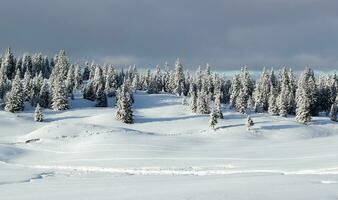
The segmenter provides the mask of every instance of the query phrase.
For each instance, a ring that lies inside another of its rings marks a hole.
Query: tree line
[[[267,112],[271,114],[286,117],[290,115],[295,115],[298,122],[305,124],[311,121],[311,117],[323,112],[330,117],[333,121],[337,121],[338,87],[338,79],[336,73],[316,77],[312,69],[306,68],[297,79],[292,70],[284,67],[275,72],[273,68],[268,70],[264,68],[258,80],[253,79],[247,67],[242,67],[240,71],[229,80],[224,74],[212,72],[208,63],[202,71],[200,65],[193,74],[185,70],[180,60],[177,60],[173,70],[167,62],[162,69],[158,64],[153,71],[148,69],[142,72],[138,71],[135,65],[129,67],[126,71],[117,69],[114,65],[110,64],[101,65],[87,62],[81,66],[70,62],[64,50],[59,51],[52,59],[40,53],[31,55],[25,54],[21,57],[15,57],[11,49],[7,49],[0,58],[0,101],[4,110],[11,112],[19,112],[24,110],[25,102],[29,102],[36,110],[36,121],[43,121],[42,108],[50,108],[54,110],[69,110],[69,99],[73,99],[75,90],[82,91],[83,98],[95,102],[96,107],[107,107],[107,98],[116,97],[116,113],[115,118],[126,123],[133,123],[133,115],[132,106],[134,102],[133,93],[137,90],[143,90],[150,94],[164,92],[184,96],[183,101],[193,113],[210,114],[211,118],[210,124],[216,124],[218,119],[223,119],[222,105],[226,105],[242,114],[252,111],[259,113]]]

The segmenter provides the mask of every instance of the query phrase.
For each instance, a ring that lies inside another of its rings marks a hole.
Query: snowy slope
[[[130,125],[121,123],[114,119],[115,110],[111,98],[108,108],[94,108],[94,103],[78,98],[71,102],[71,110],[61,112],[45,111],[46,122],[41,123],[33,122],[31,108],[22,113],[14,114],[0,111],[0,189],[1,199],[183,199],[338,199],[338,125],[323,117],[315,117],[310,125],[306,126],[296,123],[293,117],[286,118],[274,117],[264,114],[252,114],[255,125],[253,130],[247,131],[244,125],[246,116],[228,110],[224,111],[224,119],[217,123],[217,131],[211,131],[208,127],[209,116],[192,114],[186,106],[181,105],[182,98],[167,94],[151,95],[139,92],[135,95],[136,101],[134,106],[135,124]],[[39,141],[24,143],[32,139],[39,139]]]

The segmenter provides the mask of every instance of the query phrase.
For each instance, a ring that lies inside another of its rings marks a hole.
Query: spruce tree
[[[241,84],[239,79],[239,75],[235,75],[232,80],[231,87],[230,92],[231,90],[230,101],[230,108],[235,108],[236,106],[237,99],[241,90]]]
[[[44,81],[41,87],[39,95],[39,105],[44,108],[48,108],[50,105],[50,99],[51,99],[48,83],[45,81]]]
[[[131,96],[126,84],[124,84],[118,89],[117,96],[117,104],[116,119],[123,122],[124,123],[132,124],[133,122],[132,102]]]
[[[337,122],[337,104],[335,103],[331,105],[331,107],[330,111],[329,116],[331,120]]]
[[[278,96],[276,89],[276,87],[275,89],[272,83],[271,85],[270,94],[269,101],[269,105],[268,112],[272,115],[277,115],[279,114],[278,110],[277,99],[277,94]]]
[[[247,130],[251,130],[250,129],[254,124],[254,123],[251,117],[249,115],[246,120],[246,124],[245,124],[247,128]]]
[[[57,110],[65,110],[69,109],[68,96],[66,91],[66,87],[64,81],[64,79],[62,79],[62,75],[58,77],[57,76],[54,82],[54,87],[52,87],[53,91],[52,92],[52,109],[56,111]]]
[[[2,59],[2,67],[3,67],[8,79],[11,81],[16,74],[15,67],[15,60],[14,55],[11,50],[11,48],[7,48],[5,51],[5,53]]]
[[[6,96],[6,101],[5,110],[13,113],[21,111],[23,111],[24,107],[24,103],[22,86],[20,80],[20,72],[18,69],[15,77],[12,82],[12,86],[10,91]]]
[[[215,107],[214,109],[216,110],[214,110],[218,118],[222,119],[224,118],[223,115],[221,104],[221,91],[219,90],[217,90],[215,96]]]
[[[43,122],[44,120],[44,116],[41,108],[39,104],[38,103],[35,109],[34,116],[34,120],[38,122]]]
[[[297,101],[296,110],[296,120],[301,123],[305,124],[311,121],[311,105],[313,105],[313,89],[310,83],[310,86],[309,84],[310,80],[309,82],[311,72],[307,68],[301,75],[298,81],[298,87],[296,93],[296,103]]]
[[[175,87],[175,91],[174,89],[175,94],[180,95],[178,96],[182,95],[183,92],[182,83],[184,83],[185,78],[184,75],[183,65],[181,63],[179,59],[176,60],[175,69],[175,83],[174,81]]]
[[[215,129],[215,127],[218,122],[217,117],[218,119],[218,116],[216,112],[215,112],[213,108],[210,114],[209,124],[209,128],[210,126],[214,131]]]
[[[107,97],[104,91],[103,86],[104,85],[100,85],[98,88],[98,90],[96,92],[96,107],[107,107]]]

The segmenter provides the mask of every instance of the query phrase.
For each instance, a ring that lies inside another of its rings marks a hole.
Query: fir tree
[[[64,81],[61,77],[63,76],[61,74],[61,76],[56,78],[54,82],[54,85],[52,93],[52,109],[56,111],[57,110],[65,110],[69,109],[68,98],[67,92],[66,91],[66,87],[64,83]]]
[[[23,111],[24,107],[24,103],[22,87],[20,80],[20,72],[18,69],[17,72],[13,81],[12,82],[12,86],[11,90],[6,96],[6,101],[5,110],[13,113],[21,111]]]
[[[38,122],[43,122],[44,120],[44,116],[41,108],[39,104],[38,103],[35,109],[34,116],[34,120]]]
[[[298,87],[296,93],[296,98],[297,102],[296,109],[296,120],[301,123],[305,124],[311,121],[311,106],[313,103],[313,89],[310,82],[310,85],[309,85],[311,73],[309,69],[306,69],[301,75],[299,80],[298,81]]]
[[[277,95],[278,95],[276,90],[273,85],[272,83],[271,85],[270,94],[269,101],[269,105],[268,112],[272,115],[277,115],[279,114],[278,110],[277,101]]]
[[[197,102],[197,113],[204,114],[210,114],[210,97],[204,89],[201,89],[203,90],[198,93]]]
[[[245,124],[247,128],[247,130],[251,130],[250,129],[254,124],[254,123],[251,117],[249,115],[246,120],[246,124]]]
[[[241,90],[241,84],[239,79],[239,75],[235,75],[232,80],[231,87],[230,92],[231,90],[230,101],[230,108],[232,108],[236,107],[236,105],[237,99]]]
[[[214,109],[216,110],[214,110],[218,118],[222,119],[224,118],[223,115],[221,104],[221,91],[219,90],[217,90],[215,96],[215,107]]]
[[[218,122],[217,117],[218,119],[218,116],[216,112],[215,112],[213,108],[212,111],[210,114],[209,127],[211,127],[214,131],[215,129],[215,127]]]
[[[335,103],[331,105],[331,107],[330,111],[329,116],[331,120],[336,122],[337,120],[337,106]]]
[[[183,66],[180,61],[179,59],[176,60],[175,69],[175,83],[174,81],[175,86],[175,90],[174,92],[178,95],[182,95],[183,91],[182,92],[183,87],[182,89],[182,83],[184,83],[184,79],[185,79],[184,75]]]
[[[133,123],[132,101],[132,99],[126,84],[124,84],[118,89],[117,96],[117,104],[116,119],[123,122],[123,123],[127,123],[129,124]]]
[[[3,67],[8,79],[11,80],[12,80],[15,75],[16,71],[15,70],[15,60],[14,55],[11,50],[11,48],[7,48],[4,55],[2,59],[2,67]]]
[[[98,88],[97,92],[96,93],[96,107],[107,107],[107,97],[104,91],[103,86],[104,85],[100,85]]]
[[[44,108],[48,108],[50,105],[50,93],[48,83],[45,81],[44,81],[41,87],[39,95],[39,105]]]

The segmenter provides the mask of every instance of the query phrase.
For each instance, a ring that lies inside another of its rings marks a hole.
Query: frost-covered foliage
[[[128,84],[126,82],[118,89],[117,94],[117,103],[116,107],[117,107],[116,115],[116,119],[125,123],[132,124],[133,122],[133,116],[132,105],[133,101],[131,95],[130,89]]]
[[[21,111],[24,109],[24,103],[22,87],[20,80],[20,72],[18,69],[17,72],[13,81],[12,82],[11,90],[10,91],[6,96],[6,103],[5,110],[13,113]]]
[[[274,69],[268,70],[264,68],[260,77],[256,80],[252,79],[247,67],[241,68],[240,72],[232,77],[226,74],[214,73],[208,63],[203,71],[199,65],[192,76],[190,71],[185,69],[178,58],[173,68],[166,62],[162,70],[159,64],[155,68],[139,72],[135,65],[131,65],[126,71],[110,64],[101,65],[94,62],[76,63],[71,63],[67,57],[65,51],[61,50],[51,59],[40,53],[31,54],[26,53],[21,57],[16,57],[11,49],[6,49],[0,60],[0,101],[5,110],[17,113],[23,109],[24,102],[29,102],[34,108],[38,104],[44,108],[51,108],[55,110],[64,110],[69,108],[68,99],[82,92],[83,98],[96,102],[96,106],[107,107],[107,98],[117,96],[117,91],[121,91],[122,84],[127,87],[130,101],[134,102],[133,93],[142,90],[150,94],[165,92],[181,96],[190,96],[184,99],[184,104],[188,104],[192,113],[210,114],[212,105],[217,116],[221,119],[223,114],[221,108],[230,108],[244,114],[251,111],[268,113],[285,117],[296,114],[297,121],[304,123],[310,122],[312,116],[318,115],[320,112],[334,118],[330,111],[334,110],[334,106],[338,90],[338,79],[335,73],[331,74],[326,74],[316,77],[311,69],[307,68],[298,80],[292,70],[282,66],[277,77]]]
[[[217,117],[218,119],[218,116],[216,112],[215,112],[213,108],[210,114],[209,124],[209,128],[210,126],[214,131],[215,129],[215,127],[218,122]]]
[[[39,104],[37,104],[34,114],[34,120],[38,122],[43,122],[44,120],[44,116],[41,108]]]

